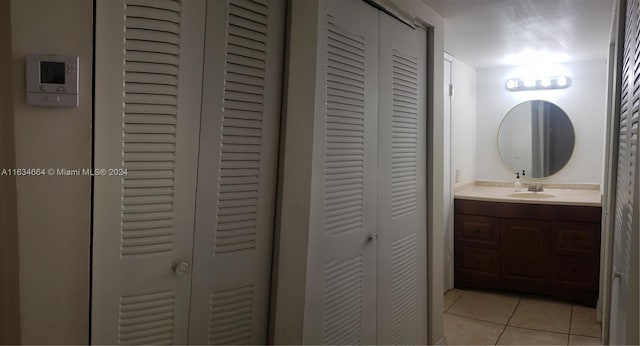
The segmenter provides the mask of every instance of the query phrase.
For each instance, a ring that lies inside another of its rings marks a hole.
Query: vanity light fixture
[[[507,80],[505,84],[507,90],[512,91],[540,90],[555,89],[561,89],[568,88],[571,84],[571,79],[566,76],[558,76],[554,77],[547,77],[539,79],[523,78],[515,78]]]

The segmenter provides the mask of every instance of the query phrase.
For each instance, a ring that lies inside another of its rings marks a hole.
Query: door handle
[[[189,272],[189,264],[186,262],[180,262],[176,264],[174,264],[172,269],[177,276],[181,276]]]

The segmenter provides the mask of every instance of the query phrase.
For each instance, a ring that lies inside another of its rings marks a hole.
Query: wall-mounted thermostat
[[[62,107],[78,107],[78,99],[79,95],[78,88],[79,81],[78,77],[79,65],[79,61],[78,57],[50,55],[27,55],[26,60],[26,92],[27,104],[37,106]]]

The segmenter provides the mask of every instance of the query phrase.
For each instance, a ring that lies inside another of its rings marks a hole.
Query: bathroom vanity
[[[598,298],[601,213],[600,190],[547,190],[544,194],[524,193],[514,193],[512,188],[500,187],[475,186],[456,194],[454,204],[455,224],[454,235],[455,287],[463,289],[476,288],[498,289],[545,295],[594,307]]]

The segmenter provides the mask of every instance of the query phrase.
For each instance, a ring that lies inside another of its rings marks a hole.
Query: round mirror
[[[565,166],[573,153],[575,136],[574,129],[568,116],[561,108],[554,104],[546,101],[536,100],[521,103],[509,111],[503,120],[498,133],[498,146],[501,157],[513,173],[525,171],[527,177],[541,178],[553,175]]]

